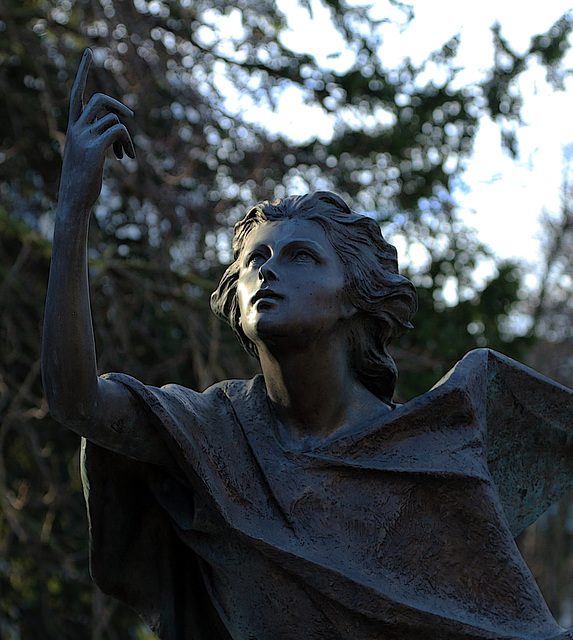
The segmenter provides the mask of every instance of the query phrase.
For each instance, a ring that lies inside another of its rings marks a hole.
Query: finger
[[[119,117],[114,113],[109,113],[97,121],[96,120],[91,129],[99,134],[103,133],[112,126],[120,123]]]
[[[126,128],[126,138],[122,142],[123,149],[128,157],[135,160],[135,151],[133,143],[131,137]]]
[[[121,124],[117,124],[106,130],[102,135],[103,148],[106,149],[117,142],[122,146],[128,156],[131,158],[135,158],[135,153],[131,139],[125,126]]]
[[[118,141],[113,142],[113,147],[114,153],[117,159],[120,160],[123,158],[123,147],[122,142]]]
[[[118,101],[104,94],[98,93],[99,94],[94,94],[86,106],[82,114],[87,124],[90,124],[94,122],[104,114],[111,112],[124,117],[131,117],[134,115],[132,110]]]
[[[91,51],[88,47],[84,52],[74,82],[71,93],[70,106],[70,121],[76,121],[80,116],[83,109],[83,101],[86,84],[89,70],[93,56]]]

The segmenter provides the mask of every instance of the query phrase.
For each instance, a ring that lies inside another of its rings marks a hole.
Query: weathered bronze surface
[[[412,285],[398,273],[395,249],[384,240],[375,221],[351,212],[339,196],[326,192],[257,204],[235,228],[235,258],[212,297],[213,311],[230,323],[242,344],[260,360],[262,374],[250,381],[228,380],[200,393],[175,385],[155,389],[121,373],[98,377],[89,307],[86,258],[88,217],[99,194],[106,148],[113,145],[117,155],[135,155],[129,134],[118,118],[131,115],[127,108],[106,96],[94,96],[84,107],[83,96],[91,55],[86,51],[72,94],[45,320],[42,375],[51,412],[83,437],[83,468],[90,523],[93,577],[104,591],[130,604],[163,640],[201,639],[418,640],[573,638],[554,622],[513,538],[573,483],[573,392],[488,349],[470,352],[434,389],[400,407],[391,402],[397,373],[386,345],[409,328],[417,299]]]

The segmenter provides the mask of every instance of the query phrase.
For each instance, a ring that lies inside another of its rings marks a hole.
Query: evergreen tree
[[[510,265],[499,265],[497,277],[480,292],[471,275],[478,260],[493,258],[456,219],[450,183],[470,154],[479,116],[485,113],[498,122],[509,150],[516,150],[508,122],[518,122],[521,104],[515,81],[532,55],[540,58],[557,87],[563,72],[559,64],[568,46],[571,22],[566,15],[545,34],[534,36],[526,54],[515,55],[497,27],[492,30],[497,56],[488,78],[472,88],[457,87],[454,61],[458,39],[451,40],[419,67],[406,57],[398,68],[388,69],[378,55],[383,32],[365,7],[341,0],[323,0],[333,22],[355,59],[345,72],[322,68],[310,54],[292,52],[280,38],[289,21],[272,0],[240,0],[232,5],[216,0],[0,0],[0,534],[0,635],[7,638],[74,639],[91,634],[91,639],[143,637],[137,618],[124,607],[103,597],[90,582],[87,570],[87,533],[78,472],[78,440],[50,420],[42,396],[39,369],[42,312],[50,253],[50,231],[56,199],[70,88],[83,48],[92,47],[96,61],[87,91],[102,91],[128,104],[136,114],[130,126],[137,152],[137,161],[108,162],[103,192],[93,218],[90,260],[93,312],[101,370],[122,370],[155,385],[175,381],[200,390],[218,378],[250,375],[257,365],[241,354],[231,333],[210,316],[207,298],[230,255],[229,233],[233,223],[256,201],[303,190],[331,188],[347,198],[354,208],[377,215],[388,236],[401,236],[408,246],[423,246],[429,258],[423,270],[411,265],[410,274],[420,289],[421,304],[416,331],[395,349],[399,365],[405,373],[400,393],[404,400],[428,388],[468,349],[486,344],[518,356],[522,345],[503,327],[517,298],[516,269]],[[294,87],[333,121],[333,138],[296,144],[249,121],[229,100],[230,94],[271,110],[286,87]],[[445,290],[455,282],[459,303],[447,306]],[[407,5],[393,0],[389,3],[409,17]],[[430,68],[441,81],[425,81]]]

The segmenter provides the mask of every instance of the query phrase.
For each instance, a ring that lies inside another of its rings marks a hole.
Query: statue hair
[[[254,227],[265,222],[295,219],[314,221],[322,227],[342,263],[345,277],[345,293],[356,311],[349,324],[350,364],[360,382],[384,402],[391,404],[397,378],[397,368],[387,349],[390,341],[412,328],[410,320],[417,309],[417,294],[411,282],[399,274],[396,249],[383,238],[379,225],[372,219],[351,211],[345,202],[334,193],[321,191],[313,194],[287,197],[270,202],[264,201],[251,208],[243,219],[235,225],[233,242],[234,262],[228,267],[211,299],[211,307],[215,314],[228,322],[246,351],[258,358],[256,347],[245,335],[241,327],[237,288],[240,266],[239,259],[247,236]]]

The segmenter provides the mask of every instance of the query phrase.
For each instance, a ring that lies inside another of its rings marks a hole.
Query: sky
[[[534,63],[522,76],[520,86],[524,99],[522,114],[525,124],[517,131],[520,153],[518,160],[511,159],[501,146],[498,127],[485,117],[481,120],[473,154],[454,191],[462,220],[477,229],[480,239],[489,245],[499,257],[506,259],[518,257],[534,264],[540,250],[540,228],[537,220],[542,210],[558,212],[562,170],[562,146],[573,143],[573,81],[568,80],[565,92],[556,92],[546,83],[544,70]],[[502,35],[518,53],[527,48],[531,36],[545,31],[564,13],[573,7],[571,1],[557,0],[541,3],[525,3],[521,0],[482,0],[479,4],[448,0],[411,0],[415,17],[406,28],[388,24],[384,39],[383,58],[388,67],[398,63],[406,54],[416,62],[421,62],[453,36],[460,32],[461,42],[456,62],[465,68],[461,79],[468,84],[482,77],[493,58],[490,27],[497,21],[501,24]],[[296,50],[310,52],[323,66],[348,65],[351,61],[340,37],[321,28],[321,38],[316,38],[317,24],[324,24],[325,10],[318,1],[311,0],[314,22],[306,10],[289,0],[282,0],[283,9],[293,29],[284,36],[285,44]],[[303,140],[317,133],[326,138],[329,133],[329,122],[312,117],[299,94],[294,91],[283,96],[283,110],[269,124],[269,128],[279,127],[294,139]],[[402,17],[386,0],[370,0],[373,17]],[[566,67],[573,67],[573,52],[565,59]],[[340,53],[336,59],[328,56],[333,53]]]

